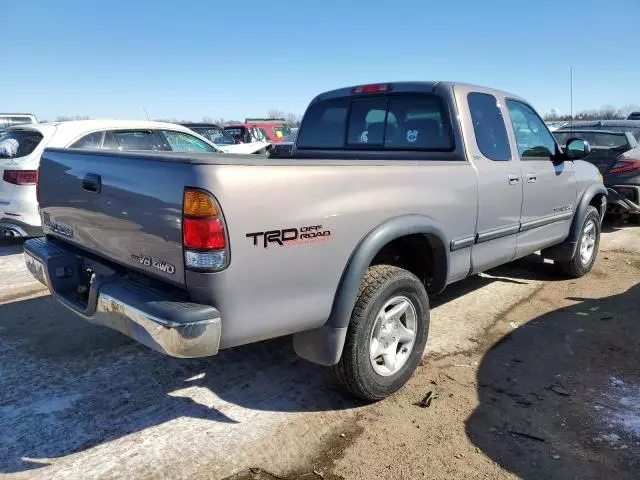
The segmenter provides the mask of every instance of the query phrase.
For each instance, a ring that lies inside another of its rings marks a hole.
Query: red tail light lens
[[[184,243],[184,248],[196,250],[220,250],[226,248],[226,242],[224,228],[222,221],[217,218],[197,219],[189,218],[185,218],[183,223]]]
[[[20,185],[36,185],[38,178],[38,170],[4,170],[3,176],[3,180],[11,184]]]
[[[356,87],[352,89],[351,94],[359,94],[382,93],[389,92],[392,90],[392,86],[389,84],[370,84]]]
[[[185,265],[188,269],[200,271],[219,271],[225,268],[228,264],[229,259],[224,220],[223,220],[219,206],[213,196],[202,190],[191,188],[186,188],[184,193],[183,202],[183,245],[185,253]]]
[[[640,161],[636,160],[626,159],[618,159],[608,172],[609,174],[613,174],[622,173],[635,170],[640,169]]]

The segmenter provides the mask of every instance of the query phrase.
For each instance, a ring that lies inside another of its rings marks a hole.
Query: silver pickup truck
[[[367,400],[381,399],[400,388],[409,378],[423,355],[429,327],[429,296],[439,293],[449,284],[539,250],[557,263],[560,273],[578,278],[590,271],[597,254],[601,222],[606,206],[606,192],[595,166],[579,160],[590,151],[587,142],[573,138],[560,148],[530,104],[514,95],[472,85],[438,82],[410,82],[358,86],[322,93],[308,107],[290,158],[203,154],[129,153],[51,149],[44,152],[40,169],[39,198],[45,237],[24,243],[27,267],[64,306],[89,321],[114,328],[154,349],[176,357],[214,356],[221,349],[291,334],[296,354],[318,364],[334,367],[338,381],[352,393]]]

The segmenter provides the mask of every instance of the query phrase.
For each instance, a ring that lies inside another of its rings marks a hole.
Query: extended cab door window
[[[507,100],[507,105],[517,143],[518,151],[522,160],[526,160],[529,158],[550,158],[556,155],[556,142],[544,123],[532,108],[525,104],[514,100]]]
[[[493,161],[507,161],[511,160],[511,152],[504,120],[496,99],[493,95],[481,93],[468,93],[468,102],[477,144],[479,149],[484,156]]]

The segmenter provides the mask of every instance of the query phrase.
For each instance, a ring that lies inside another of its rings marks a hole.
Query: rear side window
[[[560,146],[564,147],[570,138],[578,138],[587,141],[592,147],[611,148],[630,148],[626,135],[623,133],[604,132],[592,131],[587,132],[579,131],[558,131],[553,133]]]
[[[478,147],[483,155],[491,160],[498,161],[507,161],[511,160],[511,153],[504,120],[496,98],[492,95],[481,93],[470,93],[468,96],[468,102]]]
[[[450,125],[443,104],[437,96],[426,95],[396,95],[359,98],[345,98],[317,103],[311,106],[306,115],[298,137],[297,146],[302,149],[345,149],[424,150],[443,151],[453,149],[453,144]]]
[[[104,132],[94,132],[83,137],[70,146],[70,148],[87,149],[99,149],[102,147],[102,143]]]
[[[215,152],[216,150],[211,146],[205,142],[194,136],[183,132],[167,131],[161,131],[170,147],[173,152]]]
[[[24,157],[32,153],[40,143],[43,138],[42,134],[36,131],[22,130],[16,130],[12,131],[8,131],[0,134],[0,158],[17,158]]]
[[[171,148],[162,135],[150,130],[129,130],[125,131],[106,131],[103,145],[103,149],[109,149],[125,151],[133,151],[137,150],[144,151],[171,151]]]

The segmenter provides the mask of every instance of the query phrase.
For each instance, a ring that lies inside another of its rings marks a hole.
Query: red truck
[[[284,119],[274,119],[246,118],[244,123],[224,126],[224,130],[232,136],[237,143],[248,143],[256,141],[266,141],[272,143],[280,143],[291,131]]]

